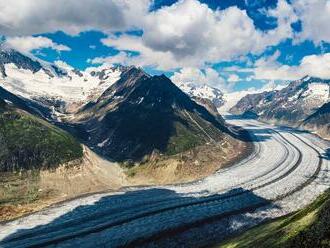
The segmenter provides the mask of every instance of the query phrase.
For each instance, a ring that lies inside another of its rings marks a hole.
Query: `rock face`
[[[17,171],[35,169],[45,169],[54,168],[62,164],[82,157],[83,154],[81,145],[70,135],[62,130],[53,126],[48,123],[17,108],[12,104],[8,104],[0,98],[0,171]]]
[[[5,50],[0,48],[0,71],[2,76],[4,77],[8,76],[5,69],[5,65],[10,63],[13,64],[18,68],[33,71],[31,72],[35,73],[43,68],[42,67],[40,63],[31,59],[28,57],[14,50],[10,49],[5,49]]]
[[[307,129],[315,131],[323,137],[330,138],[330,102],[329,102],[325,104],[314,113],[307,118],[303,121],[302,126],[303,127]]]
[[[265,92],[257,94],[249,94],[244,97],[240,100],[239,99],[238,103],[229,110],[231,113],[240,115],[245,113],[246,112],[252,112],[258,114],[262,113],[266,105],[270,105],[274,99],[275,96],[277,92],[276,91],[273,91],[269,92]]]
[[[235,114],[246,115],[246,113],[251,114],[260,119],[277,123],[294,126],[299,126],[311,130],[319,132],[324,137],[329,137],[329,128],[330,118],[329,111],[330,89],[330,80],[326,80],[318,78],[308,77],[304,77],[303,79],[291,82],[287,87],[277,91],[265,92],[257,94],[248,95],[242,98],[230,111]]]
[[[330,80],[324,80],[319,78],[305,77],[303,79],[291,82],[287,87],[281,90],[261,93],[260,94],[248,95],[242,98],[230,111],[236,114],[242,114],[247,111],[253,112],[258,115],[261,119],[285,124],[298,125],[302,122],[324,104],[329,101],[330,84]]]
[[[0,99],[2,99],[2,101],[7,101],[11,103],[17,107],[18,108],[36,116],[46,119],[51,119],[52,117],[52,113],[50,109],[39,103],[22,97],[19,97],[6,90],[0,86]]]
[[[75,115],[75,122],[83,130],[84,136],[88,137],[88,144],[114,160],[121,161],[130,159],[135,160],[140,160],[146,155],[151,155],[154,151],[171,155],[211,141],[221,141],[227,131],[226,127],[203,107],[199,105],[177,87],[164,75],[151,77],[140,69],[131,66],[130,70],[124,72],[120,79],[113,85],[95,102],[87,104],[82,110]]]
[[[224,120],[218,111],[217,107],[216,107],[212,101],[206,98],[195,97],[191,98],[197,103],[202,106],[206,108],[208,112],[209,112],[213,115],[222,123],[224,123]]]

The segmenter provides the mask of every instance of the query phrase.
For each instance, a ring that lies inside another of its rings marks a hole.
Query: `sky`
[[[226,92],[259,89],[269,86],[281,85],[289,81],[301,78],[307,75],[324,78],[330,78],[330,0],[177,0],[35,0],[18,0],[12,1],[0,0],[0,37],[6,45],[25,53],[49,62],[65,64],[84,71],[87,67],[119,64],[141,66],[150,74],[165,74],[176,82],[193,82],[197,84],[208,84]]]

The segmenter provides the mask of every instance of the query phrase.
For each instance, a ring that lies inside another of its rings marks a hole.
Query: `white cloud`
[[[229,81],[227,82],[235,82],[240,81],[240,77],[236,74],[231,74],[229,75],[227,80]]]
[[[197,68],[186,67],[181,69],[177,72],[175,72],[171,78],[171,80],[175,83],[192,83],[198,85],[202,85],[204,84],[218,88],[224,91],[227,91],[231,89],[232,85],[227,83],[223,77],[215,70],[211,68],[206,68],[205,70],[201,70]]]
[[[307,75],[312,76],[323,78],[330,78],[330,53],[323,54],[319,55],[312,55],[306,56],[301,60],[299,65],[295,66],[283,65],[276,61],[276,60],[280,54],[277,50],[273,55],[267,58],[263,58],[258,60],[255,64],[255,68],[253,70],[255,74],[256,79],[281,80],[295,80],[303,77]]]
[[[94,1],[86,0],[35,0],[31,1],[27,0],[16,0],[8,2],[7,0],[0,0],[0,33],[6,35],[25,35],[38,34],[48,32],[54,32],[60,30],[72,34],[78,34],[79,32],[94,29],[101,30],[106,32],[109,31],[126,29],[139,25],[141,19],[148,11],[151,1],[149,0],[93,0]]]
[[[287,38],[293,36],[291,23],[297,20],[290,5],[285,0],[279,0],[278,6],[274,9],[267,11],[268,15],[277,18],[278,27],[274,29],[264,32],[259,30],[255,27],[252,19],[247,15],[245,10],[242,10],[236,7],[232,7],[222,10],[214,10],[196,0],[182,0],[172,5],[160,9],[146,15],[143,19],[142,27],[144,36],[140,37],[125,35],[118,37],[111,36],[107,39],[103,39],[103,44],[122,50],[126,50],[135,51],[140,53],[139,58],[134,58],[134,62],[136,62],[140,65],[152,65],[156,66],[160,69],[170,69],[186,67],[204,67],[206,63],[212,63],[220,61],[235,59],[248,53],[260,53],[268,46],[275,45]]]
[[[57,51],[68,51],[72,50],[68,47],[64,45],[55,43],[50,39],[45,37],[39,36],[36,37],[32,36],[19,36],[15,37],[7,37],[5,43],[8,46],[24,53],[29,53],[33,50],[36,50],[44,48],[49,48],[53,49]]]
[[[302,23],[302,33],[298,36],[300,40],[308,39],[314,41],[314,43],[319,44],[321,41],[330,42],[330,30],[329,26],[330,20],[330,1],[326,0],[293,0],[293,5],[298,16]]]
[[[54,62],[55,65],[60,68],[68,70],[73,70],[74,68],[70,65],[66,63],[67,62],[60,60],[58,60]]]
[[[168,52],[155,51],[145,45],[141,37],[125,35],[119,36],[121,37],[110,36],[106,39],[102,39],[102,43],[107,46],[114,47],[122,52],[118,55],[107,57],[98,57],[91,60],[92,63],[99,63],[103,61],[108,63],[112,63],[115,61],[119,62],[123,62],[126,64],[133,64],[139,66],[152,66],[160,68],[165,70],[170,69],[181,67],[175,60],[172,54]],[[126,51],[138,52],[140,56],[130,56]]]
[[[93,64],[102,64],[111,65],[115,64],[130,65],[137,65],[131,62],[133,62],[129,55],[125,52],[122,51],[117,54],[113,56],[107,57],[97,57],[91,60],[87,60],[87,62],[89,62]]]

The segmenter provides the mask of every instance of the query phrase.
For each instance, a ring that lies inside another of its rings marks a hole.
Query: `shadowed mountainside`
[[[89,103],[79,112],[75,116],[74,122],[79,129],[83,140],[92,147],[113,160],[120,161],[129,159],[138,160],[142,159],[145,155],[149,155],[156,151],[170,155],[175,154],[206,143],[223,140],[225,136],[230,136],[227,128],[218,118],[211,114],[203,107],[199,105],[177,87],[165,76],[149,76],[140,69],[132,67],[95,102]]]

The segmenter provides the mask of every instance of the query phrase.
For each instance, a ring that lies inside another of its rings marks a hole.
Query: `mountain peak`
[[[242,98],[230,111],[237,114],[242,114],[247,111],[252,111],[260,116],[259,117],[265,120],[270,120],[288,124],[297,125],[310,115],[317,109],[329,101],[330,93],[330,79],[323,79],[315,77],[306,76],[299,80],[293,81],[286,87],[278,91],[265,92],[263,93],[248,95]]]
[[[96,103],[91,103],[78,113],[75,120],[84,131],[84,136],[88,144],[112,159],[120,161],[130,159],[137,160],[141,159],[146,155],[150,155],[155,150],[165,153],[175,154],[199,145],[215,140],[222,140],[227,130],[218,120],[203,107],[199,105],[183,92],[165,75],[153,76],[146,75],[143,71],[137,68],[133,68],[123,73],[122,77],[101,96]]]

